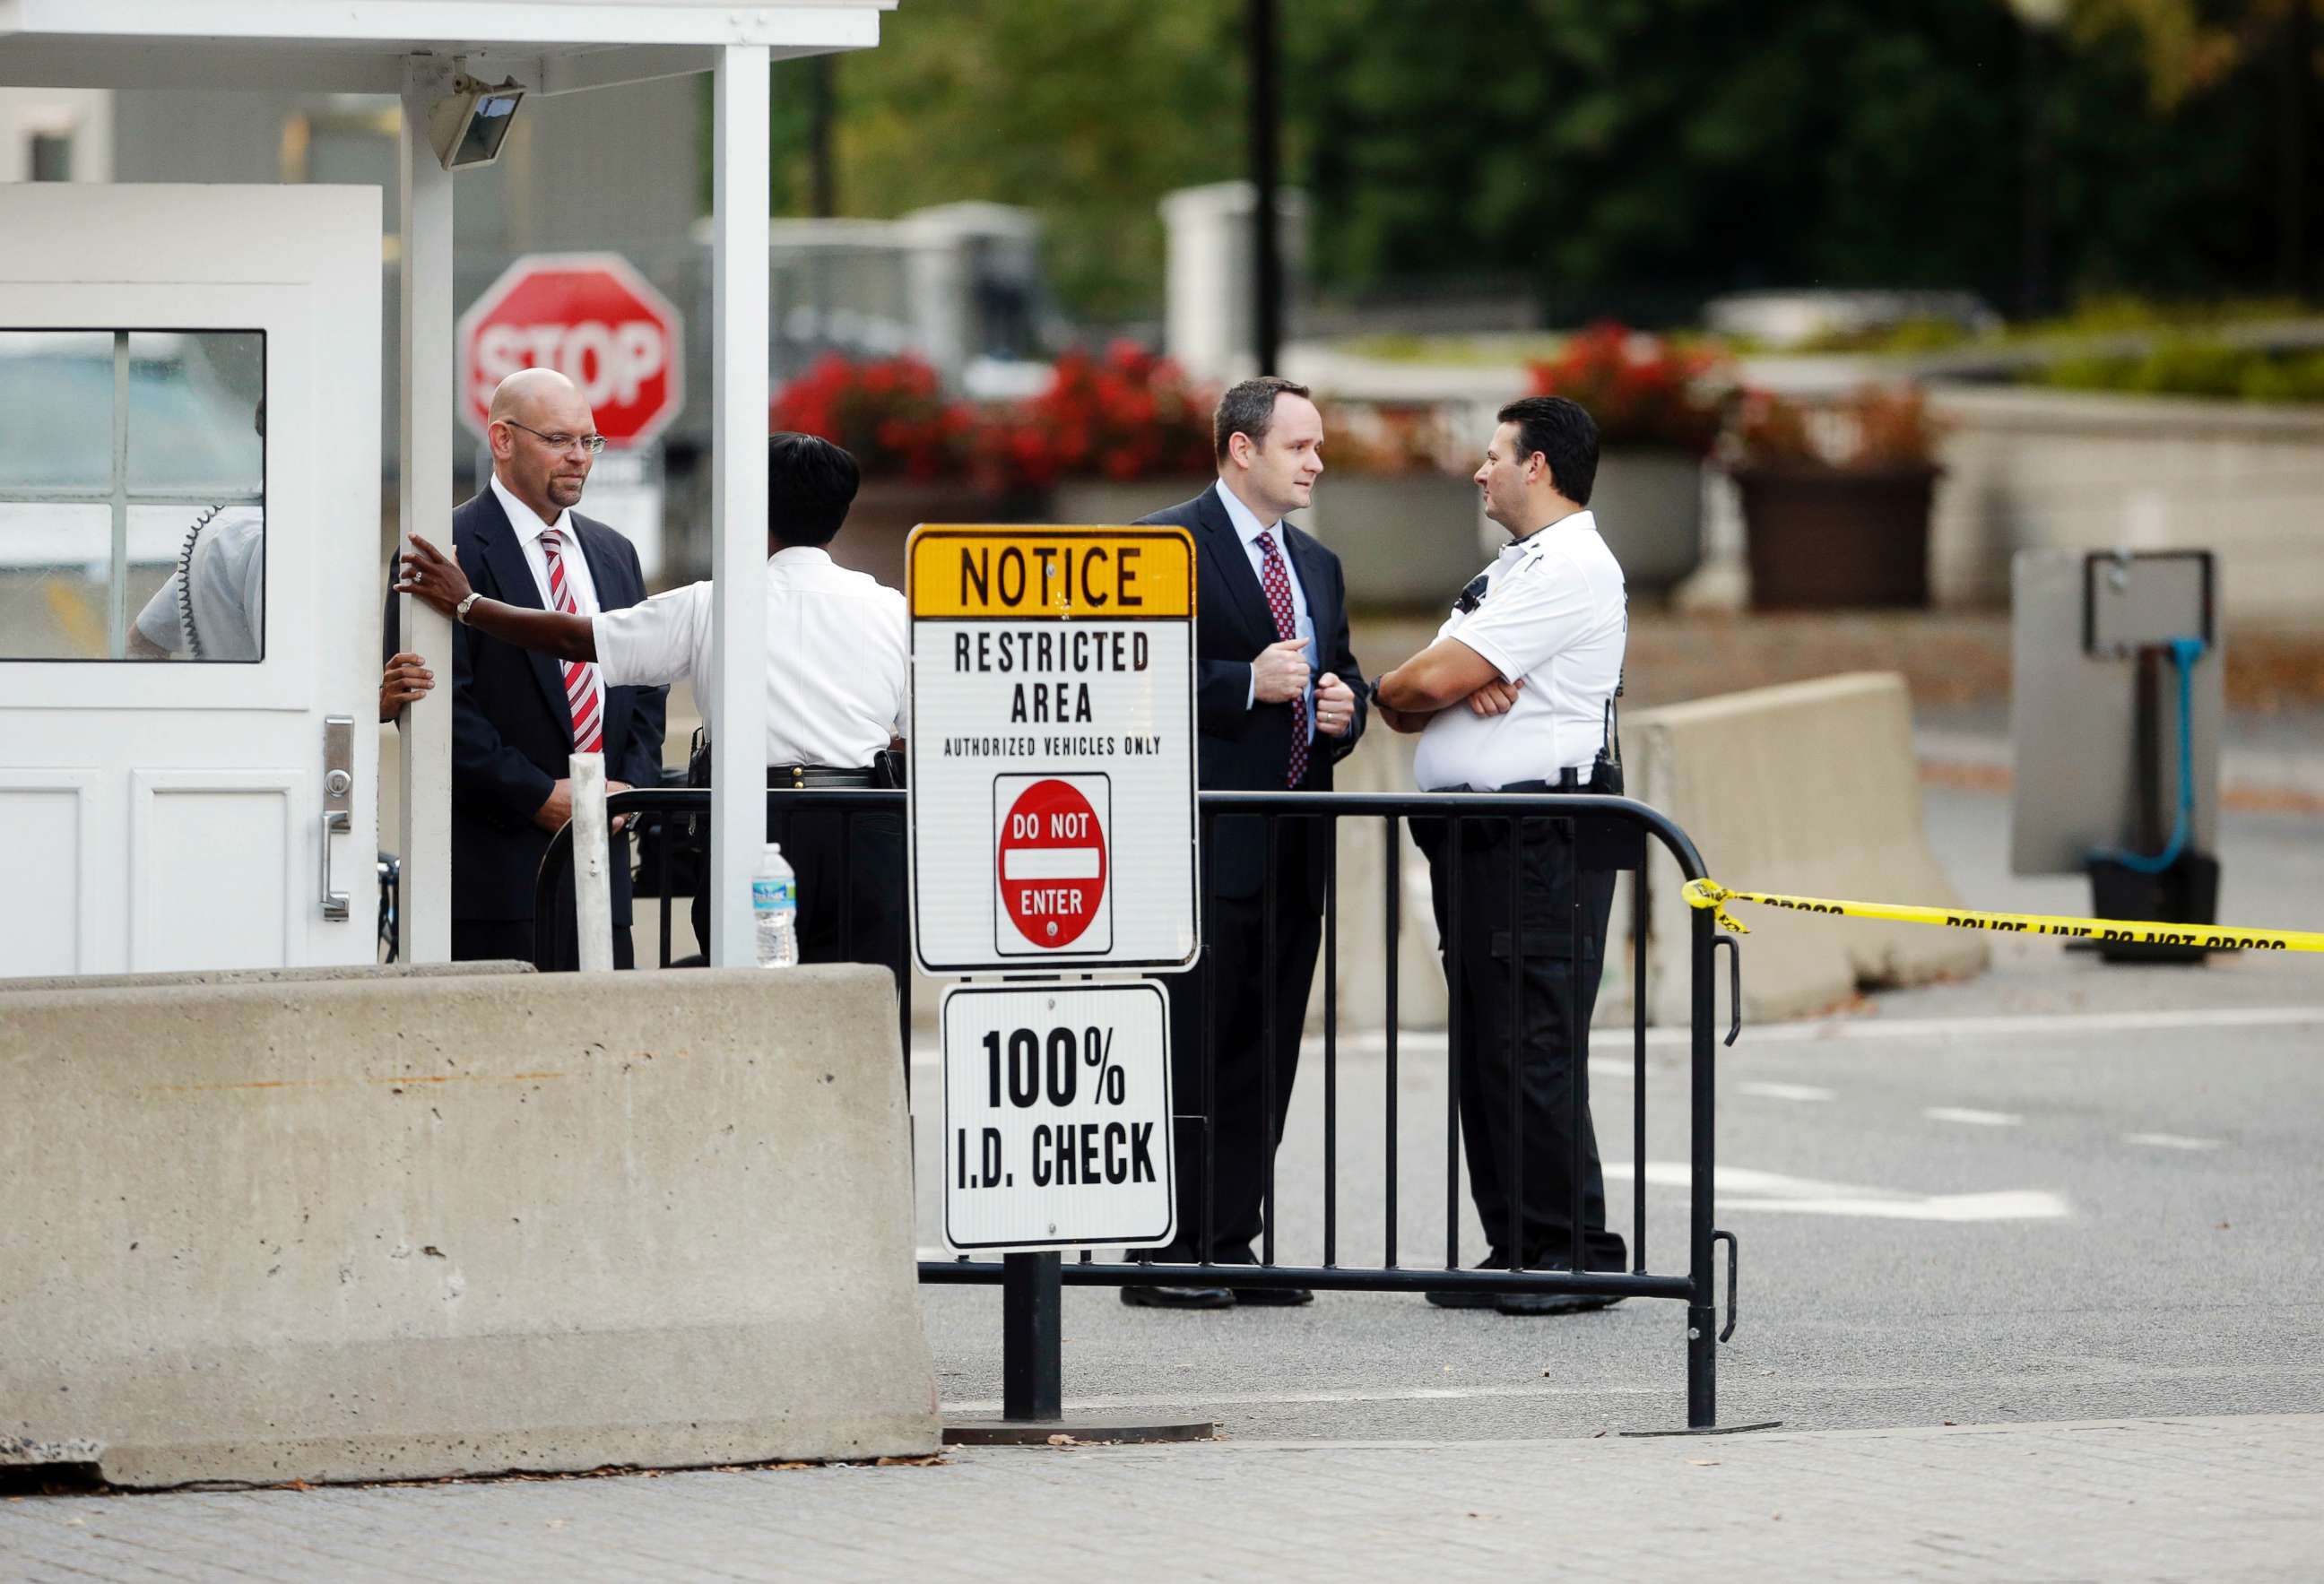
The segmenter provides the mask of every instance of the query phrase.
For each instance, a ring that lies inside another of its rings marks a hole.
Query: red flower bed
[[[1661,446],[1707,456],[1720,433],[1727,362],[1716,350],[1682,347],[1657,336],[1631,331],[1618,324],[1600,322],[1572,338],[1554,360],[1531,365],[1536,393],[1564,396],[1585,407],[1596,422],[1603,446]]]
[[[770,402],[770,432],[794,431],[819,435],[852,452],[866,477],[904,477],[921,482],[963,476],[970,472],[983,419],[973,405],[944,397],[935,369],[912,355],[857,364],[837,355],[826,355],[780,391]]]
[[[1050,390],[981,428],[977,439],[978,465],[1013,485],[1040,488],[1064,478],[1097,477],[1120,481],[1210,472],[1213,466],[1210,419],[1217,392],[1190,382],[1176,364],[1127,341],[1117,341],[1101,357],[1077,348],[1059,357]]]

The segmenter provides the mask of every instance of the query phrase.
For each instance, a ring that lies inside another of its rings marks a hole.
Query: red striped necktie
[[[604,692],[599,668],[593,661],[567,661],[563,664],[564,681],[572,723],[575,751],[602,752]],[[551,602],[558,611],[569,615],[580,614],[565,571],[561,548],[562,530],[552,528],[543,531],[540,541],[546,557]]]
[[[1277,545],[1272,529],[1262,531],[1258,539],[1262,554],[1262,586],[1280,640],[1296,637],[1296,610],[1284,559]],[[1286,771],[1286,787],[1296,789],[1304,780],[1309,760],[1307,700],[1305,693],[1292,700],[1292,740]]]

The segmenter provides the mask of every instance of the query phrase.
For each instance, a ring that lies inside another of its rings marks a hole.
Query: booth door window
[[[258,662],[265,654],[265,333],[260,330],[0,329],[0,660]]]

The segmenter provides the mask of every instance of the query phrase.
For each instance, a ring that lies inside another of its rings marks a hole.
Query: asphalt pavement
[[[396,1487],[0,1500],[0,1579],[641,1579],[1065,1576],[1216,1579],[1648,1572],[1658,1578],[2307,1579],[2324,1535],[2324,958],[2243,954],[2196,968],[2108,966],[2050,942],[1995,937],[1995,970],[1974,981],[1876,993],[1844,1018],[1750,1028],[1720,1060],[1718,1220],[1741,1239],[1740,1324],[1719,1359],[1721,1422],[1782,1421],[1782,1429],[1713,1437],[1625,1438],[1683,1423],[1683,1311],[1665,1301],[1553,1320],[1433,1309],[1416,1297],[1323,1293],[1312,1307],[1183,1313],[1124,1309],[1109,1290],[1065,1294],[1065,1412],[1214,1419],[1222,1439],[1195,1445],[958,1450],[926,1466],[774,1469]],[[1683,1263],[1687,1088],[1683,1035],[1655,1033],[1638,1081],[1625,1036],[1598,1039],[1590,1069],[1618,1220],[1643,1176],[1648,1269]],[[1445,1143],[1443,1039],[1414,1032],[1398,1042],[1398,1257],[1410,1266],[1445,1262],[1449,1202],[1464,1261],[1482,1245]],[[2256,926],[2324,928],[2324,848],[2313,814],[2228,813],[2222,821],[2223,918]],[[1388,1065],[1383,1041],[1350,1038],[1338,1050],[1341,1262],[1383,1255]],[[1989,788],[1929,790],[1931,838],[1970,906],[2071,914],[2084,908],[2080,883],[2006,873],[2006,799]],[[1001,1358],[997,1291],[922,1289],[945,1406],[964,1415],[998,1409]],[[1279,1166],[1280,1258],[1322,1256],[1321,1055],[1308,1053]],[[921,1241],[937,1243],[936,1128],[920,1126]],[[1645,1099],[1644,1159],[1630,1146],[1631,1103]]]
[[[1720,1417],[1821,1429],[2174,1414],[2324,1412],[2324,1318],[2311,1300],[2324,1275],[2324,959],[2246,953],[2196,968],[2107,965],[2050,942],[1997,939],[1996,971],[1977,981],[1877,994],[1858,1017],[1748,1029],[1720,1062],[1719,1221],[1741,1240],[1740,1325],[1720,1358]],[[1682,1425],[1684,1313],[1675,1303],[1636,1301],[1603,1313],[1546,1319],[1433,1309],[1416,1296],[1325,1293],[1311,1307],[1185,1313],[1125,1309],[1108,1289],[1067,1289],[1063,1364],[1068,1410],[1215,1418],[1231,1436],[1274,1440],[1527,1438]],[[1628,1221],[1635,1177],[1629,1108],[1645,1094],[1647,1268],[1684,1268],[1686,1055],[1676,1034],[1651,1037],[1643,1091],[1634,1085],[1627,1038],[1600,1032],[1591,1080],[1618,1218]],[[2257,926],[2324,926],[2324,851],[2305,817],[2229,815],[2222,830],[2223,918]],[[1446,1263],[1443,1037],[1409,1031],[1398,1040],[1398,1256],[1411,1266]],[[1340,1260],[1378,1264],[1384,1246],[1385,1055],[1378,1037],[1340,1049]],[[2062,913],[2086,910],[2080,881],[2007,876],[2005,798],[1932,788],[1932,839],[1971,905]],[[1001,1360],[997,1291],[936,1287],[924,1293],[944,1402],[962,1414],[998,1411]],[[1321,1047],[1310,1045],[1278,1167],[1279,1259],[1322,1257]],[[921,1127],[922,1243],[940,1243],[935,1128]],[[1460,1258],[1472,1262],[1484,1247],[1462,1186]]]

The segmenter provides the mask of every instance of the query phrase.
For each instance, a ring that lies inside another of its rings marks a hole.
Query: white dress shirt
[[[1315,738],[1314,679],[1319,670],[1319,645],[1305,594],[1280,524],[1263,524],[1222,479],[1214,486],[1243,547],[1264,598],[1266,583],[1264,568],[1265,557],[1259,539],[1271,530],[1287,580],[1295,618],[1295,633],[1305,640],[1305,652],[1310,669],[1310,683],[1305,694],[1309,740]],[[1246,709],[1256,706],[1255,667],[1247,696]]]
[[[1627,632],[1626,593],[1622,571],[1598,531],[1591,512],[1574,513],[1504,548],[1488,570],[1481,603],[1466,612],[1454,609],[1436,636],[1455,638],[1492,664],[1505,682],[1524,681],[1511,709],[1497,716],[1479,716],[1459,701],[1432,715],[1417,744],[1415,774],[1422,790],[1443,790],[1461,785],[1490,791],[1525,779],[1555,780],[1566,768],[1587,771],[1605,741],[1608,705],[1620,681]]]
[[[207,660],[253,661],[262,658],[263,629],[264,510],[256,506],[227,506],[213,514],[193,537],[192,546],[136,617],[134,627],[153,645],[171,654],[195,654]]]
[[[506,487],[494,472],[490,485],[499,500],[532,571],[542,608],[550,611],[560,609],[550,592],[547,554],[540,542],[541,535],[553,527],[562,534],[558,550],[564,566],[567,585],[574,598],[577,614],[593,618],[600,610],[586,557],[583,552],[569,509],[561,511],[553,523],[545,521]]]
[[[862,574],[838,567],[823,548],[787,547],[766,562],[766,764],[863,769],[905,729],[908,656],[908,611],[903,595]],[[641,603],[595,616],[594,625],[598,661],[607,685],[661,685],[691,676],[711,741],[717,741],[716,686],[711,661],[712,584],[703,581],[654,596]]]

